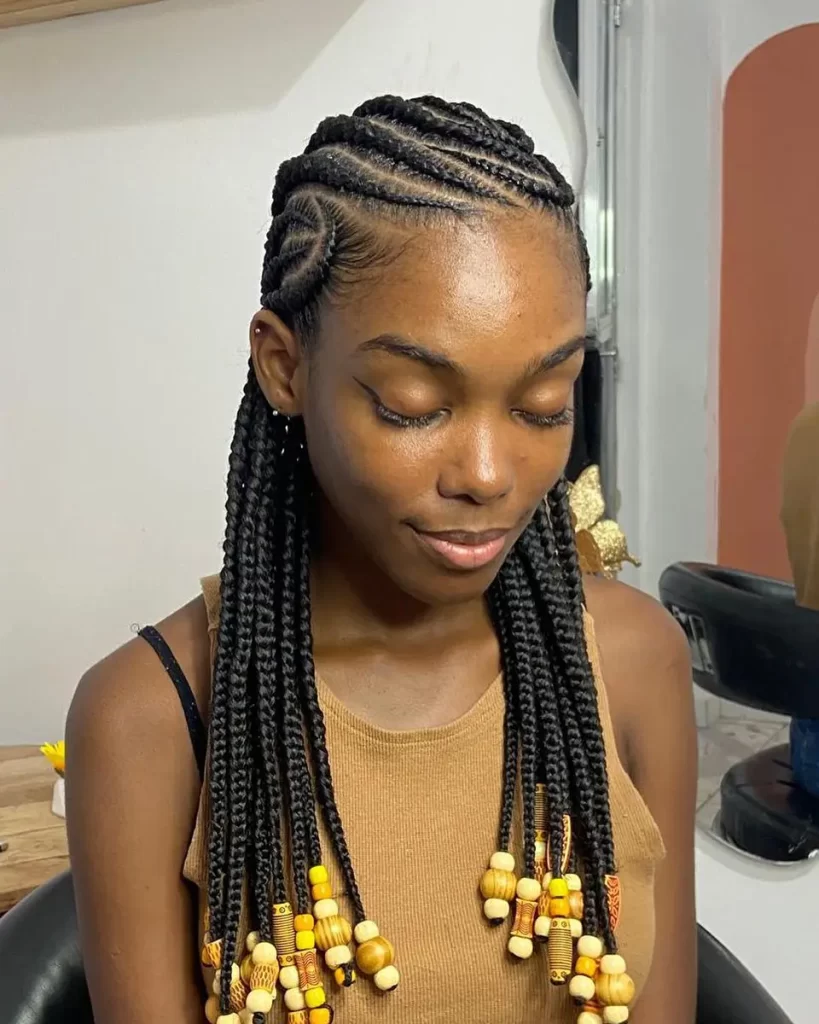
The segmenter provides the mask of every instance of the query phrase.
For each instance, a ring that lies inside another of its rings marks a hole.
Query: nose
[[[514,471],[512,453],[504,443],[497,428],[487,423],[473,424],[465,428],[459,438],[452,437],[445,453],[446,460],[439,475],[438,490],[441,497],[468,501],[477,505],[488,505],[498,501],[510,493],[514,483]]]

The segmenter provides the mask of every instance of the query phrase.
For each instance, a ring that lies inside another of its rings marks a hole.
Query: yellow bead
[[[315,885],[329,882],[329,878],[327,870],[323,865],[317,865],[310,868],[308,875],[309,881],[311,885]]]
[[[338,985],[347,987],[356,982],[357,978],[356,972],[353,970],[347,970],[343,967],[339,967],[334,972],[334,980]]]
[[[514,898],[516,890],[516,882],[514,874],[493,869],[488,869],[481,878],[480,891],[485,900],[496,899],[508,901]]]
[[[575,970],[577,974],[584,975],[593,978],[597,971],[597,965],[596,961],[589,957],[583,956],[578,956],[575,965]]]
[[[323,987],[319,986],[307,990],[304,994],[307,1007],[312,1009],[322,1006],[326,1001],[326,995]]]
[[[311,891],[313,900],[318,901],[325,899],[330,899],[332,896],[332,887],[328,882],[314,884]]]
[[[271,992],[275,990],[276,983],[279,973],[279,967],[277,962],[273,964],[261,964],[253,965],[248,983],[250,989],[264,989]]]
[[[553,917],[568,917],[570,913],[570,904],[567,896],[550,897],[549,910],[549,916]]]
[[[400,976],[397,968],[393,965],[388,965],[376,973],[374,977],[374,981],[378,989],[385,992],[394,990],[398,985],[400,980]]]
[[[390,941],[380,935],[358,946],[356,953],[356,962],[359,969],[365,974],[374,975],[383,968],[393,963],[394,957],[394,950]]]
[[[312,1009],[309,1014],[309,1024],[331,1024],[333,1017],[332,1012],[329,1007],[319,1007],[321,1008]]]
[[[315,947],[315,935],[313,931],[304,931],[296,931],[296,946],[298,950],[302,951],[316,948]]]
[[[553,878],[549,884],[549,894],[553,897],[564,897],[568,896],[569,888],[565,878]]]
[[[325,951],[336,946],[346,945],[352,937],[352,929],[346,918],[336,916],[320,919],[316,924],[315,931],[316,943],[319,948]]]
[[[635,993],[635,986],[633,980],[626,972],[618,974],[600,974],[596,979],[596,990],[598,999],[603,1005],[618,1006],[626,1006],[633,1000]]]
[[[206,1018],[210,1024],[215,1024],[220,1014],[220,1001],[218,995],[211,995],[207,1000],[205,1004],[205,1014]]]
[[[294,918],[294,928],[297,933],[307,931],[313,931],[315,925],[315,921],[312,915],[306,914],[298,915]]]
[[[277,952],[276,948],[272,943],[266,942],[259,942],[255,945],[251,954],[254,964],[272,964],[277,962]]]

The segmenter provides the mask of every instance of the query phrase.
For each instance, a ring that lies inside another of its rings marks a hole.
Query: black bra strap
[[[170,678],[177,692],[185,717],[200,777],[204,778],[207,738],[206,730],[190,685],[182,669],[164,638],[155,627],[149,626],[140,630],[138,635],[153,648]]]

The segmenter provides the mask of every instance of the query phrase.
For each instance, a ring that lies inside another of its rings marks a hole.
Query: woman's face
[[[474,600],[485,591],[539,503],[560,476],[570,452],[572,389],[582,365],[585,328],[585,286],[574,241],[547,214],[507,212],[471,222],[451,222],[415,233],[392,260],[324,307],[311,355],[300,367],[296,385],[313,469],[325,500],[329,534],[371,559],[400,589],[424,603],[437,604]]]

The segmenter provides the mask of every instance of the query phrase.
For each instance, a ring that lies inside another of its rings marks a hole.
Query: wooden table
[[[0,914],[6,912],[36,887],[68,868],[68,852],[64,820],[51,813],[51,797],[56,774],[37,747],[32,746],[0,747],[0,840],[8,844],[8,848],[0,854]]]

